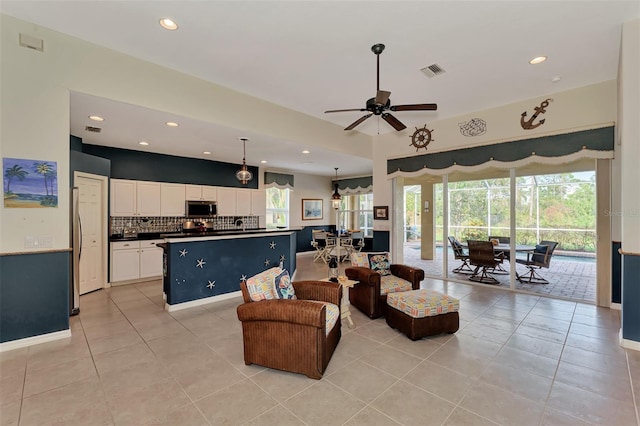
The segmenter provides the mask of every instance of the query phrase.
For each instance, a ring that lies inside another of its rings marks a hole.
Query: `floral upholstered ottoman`
[[[459,299],[430,290],[421,289],[404,292],[388,293],[387,300],[386,321],[389,326],[402,332],[412,340],[418,340],[424,337],[444,333],[455,333],[459,328]]]

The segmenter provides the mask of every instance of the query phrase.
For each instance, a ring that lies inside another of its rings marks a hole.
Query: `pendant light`
[[[243,159],[241,168],[236,173],[236,178],[244,185],[246,185],[248,181],[252,180],[252,174],[247,168],[245,159],[246,155],[246,142],[250,139],[242,137],[238,139],[243,142]]]
[[[336,166],[335,171],[336,175],[334,187],[334,192],[332,195],[331,199],[333,208],[337,210],[338,209],[340,208],[341,196],[338,191],[338,185],[337,180],[338,176],[337,173],[338,169]]]

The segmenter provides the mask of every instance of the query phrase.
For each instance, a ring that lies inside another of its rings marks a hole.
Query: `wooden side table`
[[[349,289],[359,282],[358,281],[346,279],[347,280],[339,280],[338,283],[342,285],[343,291],[343,295],[341,305],[341,320],[346,320],[349,328],[353,328],[355,325],[351,317],[350,308],[349,293]],[[319,281],[330,282],[328,278],[324,278]]]

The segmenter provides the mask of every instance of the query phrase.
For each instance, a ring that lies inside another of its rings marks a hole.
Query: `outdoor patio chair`
[[[548,284],[548,281],[537,273],[542,268],[549,268],[551,257],[558,244],[558,242],[542,240],[536,247],[533,252],[527,252],[527,259],[516,259],[516,262],[523,265],[528,269],[528,273],[521,275],[516,272],[516,279],[522,283],[535,284]]]
[[[455,273],[468,274],[473,274],[474,271],[469,264],[469,254],[465,253],[462,244],[458,241],[453,236],[449,236],[448,239],[450,243],[454,253],[454,259],[462,261],[462,264],[456,268],[451,271]]]
[[[504,244],[509,245],[510,243],[510,237],[500,236],[489,236],[488,239],[490,241],[497,240],[500,244]],[[508,250],[504,252],[504,259],[509,260],[510,258],[510,253]]]
[[[468,278],[473,281],[490,284],[497,284],[500,282],[490,273],[504,260],[504,253],[501,252],[497,254],[494,251],[494,247],[491,241],[486,241],[468,240],[469,262],[476,267],[473,275]]]

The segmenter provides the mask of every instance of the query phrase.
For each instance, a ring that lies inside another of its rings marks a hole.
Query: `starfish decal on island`
[[[265,267],[266,266],[269,266],[270,262],[269,258],[268,260],[267,258],[264,262]]]
[[[205,259],[199,259],[198,258],[196,267],[203,268],[206,263],[207,262],[203,260]]]
[[[272,242],[270,242],[269,246],[271,249],[275,249],[276,248],[276,244],[273,240]]]
[[[243,282],[246,282],[247,280],[247,276],[243,274],[240,279],[242,283]]]
[[[213,289],[215,286],[215,280],[213,281],[208,280],[208,284],[205,286],[208,287],[209,289]]]
[[[280,257],[280,261],[281,263],[285,261],[286,258],[285,255],[281,255]]]
[[[186,249],[183,249],[179,251],[179,257],[185,257],[188,252]]]

